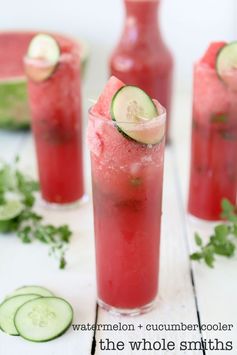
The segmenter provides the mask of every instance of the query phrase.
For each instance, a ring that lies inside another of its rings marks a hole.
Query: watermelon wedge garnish
[[[225,46],[226,42],[214,42],[210,44],[205,54],[201,60],[201,63],[205,63],[206,64],[212,68],[215,69],[216,63],[216,58],[218,53],[223,46]]]
[[[110,120],[111,116],[111,111],[110,113],[112,99],[117,91],[122,87],[126,85],[120,80],[114,76],[111,76],[106,85],[104,89],[98,99],[96,104],[93,107],[93,113],[103,117],[109,118]]]

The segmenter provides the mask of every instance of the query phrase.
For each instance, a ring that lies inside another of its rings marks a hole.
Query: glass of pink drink
[[[32,119],[32,125],[36,148],[41,189],[43,200],[47,203],[60,206],[64,205],[66,206],[81,200],[84,194],[83,177],[82,144],[82,123],[81,104],[80,81],[80,62],[79,49],[73,41],[57,36],[56,37],[60,51],[58,62],[52,72],[49,63],[43,58],[30,59],[27,55],[24,60],[26,72],[29,78],[28,83],[28,90]]]
[[[149,311],[152,307],[158,291],[159,258],[162,192],[163,178],[164,137],[158,144],[150,145],[139,143],[122,134],[111,119],[108,106],[114,93],[125,84],[112,77],[96,105],[89,111],[88,141],[91,153],[95,236],[98,298],[99,305],[112,313],[133,315]],[[154,130],[158,128],[165,131],[166,110],[159,105],[159,115],[154,119],[152,128],[146,123],[129,123],[131,130],[142,130],[143,134],[150,135],[150,129]]]
[[[212,221],[220,219],[221,209],[221,199],[226,198],[234,204],[236,203],[237,185],[237,92],[225,83],[218,75],[216,66],[217,55],[225,43],[212,43],[204,57],[195,65],[194,74],[193,115],[191,165],[188,210],[190,214],[198,218]]]

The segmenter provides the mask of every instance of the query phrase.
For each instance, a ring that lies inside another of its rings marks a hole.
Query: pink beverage
[[[129,138],[119,131],[109,116],[109,110],[106,106],[111,102],[111,98],[118,88],[125,85],[115,78],[111,78],[98,102],[89,112],[88,140],[91,153],[95,235],[98,300],[100,305],[106,309],[121,314],[132,314],[143,313],[151,308],[158,291],[161,210],[163,177],[164,138],[157,144],[153,145],[141,144]],[[151,127],[148,123],[129,123],[131,131],[137,130],[149,135],[158,128],[164,131],[165,121],[165,110],[159,106],[160,115],[155,118]]]
[[[27,57],[25,59],[25,68],[29,78],[28,83],[29,98],[32,116],[32,125],[36,148],[41,189],[43,199],[47,202],[58,204],[68,204],[73,203],[81,199],[84,193],[83,178],[82,143],[82,124],[81,103],[80,80],[80,63],[79,50],[76,44],[71,40],[56,36],[60,51],[58,61],[51,73],[51,68],[47,61],[43,58],[32,59]]]
[[[191,170],[188,209],[189,213],[196,217],[207,220],[219,220],[221,212],[221,199],[226,198],[234,204],[236,203],[237,183],[237,93],[218,76],[216,67],[217,55],[218,51],[226,44],[222,43],[212,43],[204,57],[195,65],[194,74],[193,113],[192,144]]]
[[[158,21],[158,11],[160,4],[160,0],[124,0],[126,15],[125,24],[122,36],[110,59],[110,74],[114,75],[127,84],[132,85],[136,85],[148,93],[152,97],[156,99],[170,112],[171,100],[173,61],[171,53],[167,48],[162,38]],[[169,124],[169,118],[167,123]]]

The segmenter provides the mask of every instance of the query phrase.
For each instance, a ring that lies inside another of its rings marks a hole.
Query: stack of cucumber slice
[[[66,300],[54,296],[52,292],[45,288],[40,286],[25,286],[17,289],[4,300],[0,305],[0,329],[6,333],[15,336],[20,335],[21,337],[34,342],[45,342],[56,338],[65,333],[72,323],[73,315],[73,310],[70,304]]]

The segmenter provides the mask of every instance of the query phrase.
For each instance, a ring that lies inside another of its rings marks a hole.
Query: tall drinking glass
[[[152,308],[158,289],[161,212],[163,177],[164,147],[165,141],[164,137],[157,145],[147,145],[138,143],[124,136],[110,119],[93,114],[93,107],[89,112],[88,141],[91,153],[95,236],[98,298],[98,303],[105,309],[118,314],[137,314],[145,312]],[[143,135],[159,128],[165,130],[166,110],[160,107],[161,114],[149,123],[127,123],[127,132],[143,130]]]
[[[61,51],[59,62],[51,76],[45,80],[37,82],[29,78],[28,83],[28,90],[32,119],[32,125],[36,148],[41,189],[43,200],[50,204],[63,205],[69,205],[78,201],[82,198],[84,193],[83,180],[82,139],[82,124],[81,103],[80,80],[80,61],[79,50],[76,44],[62,38],[57,38]],[[26,72],[43,68],[47,71],[47,63],[42,59],[33,60],[25,57],[25,64]]]
[[[190,179],[188,210],[191,215],[201,219],[213,221],[220,219],[221,209],[221,200],[224,198],[229,199],[231,203],[236,204],[237,184],[237,92],[228,87],[218,76],[215,66],[207,62],[206,56],[195,65],[194,72],[193,111],[192,136],[191,166]]]

